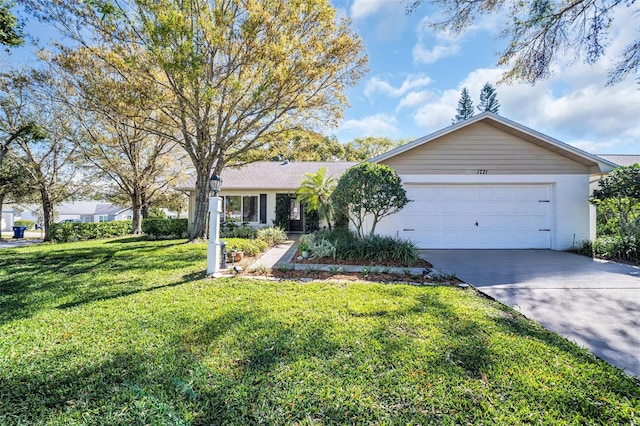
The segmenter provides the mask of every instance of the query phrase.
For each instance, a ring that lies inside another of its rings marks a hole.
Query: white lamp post
[[[222,211],[221,207],[220,197],[218,195],[222,182],[221,178],[215,174],[213,174],[209,181],[210,192],[209,209],[210,216],[209,231],[209,238],[207,256],[207,275],[213,275],[218,273],[221,261],[220,245],[219,238],[220,222],[219,218]]]

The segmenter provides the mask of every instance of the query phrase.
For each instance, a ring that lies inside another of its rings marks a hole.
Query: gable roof
[[[347,169],[359,163],[355,162],[322,162],[306,161],[302,162],[290,161],[265,161],[251,163],[238,167],[226,167],[221,174],[223,181],[221,190],[227,192],[231,190],[268,190],[272,189],[297,191],[306,173],[316,173],[320,168],[325,167],[328,175],[333,175],[337,180]],[[176,189],[186,191],[195,191],[196,176],[194,175],[179,185]]]
[[[399,147],[373,158],[368,161],[375,163],[381,162],[452,133],[458,130],[479,122],[486,124],[513,135],[519,138],[544,148],[582,164],[588,166],[591,174],[607,173],[618,165],[613,162],[574,147],[522,125],[490,112],[484,112],[466,120],[452,125]]]
[[[129,209],[124,207],[106,203],[102,203],[94,201],[76,201],[74,202],[68,202],[62,203],[55,208],[57,214],[62,215],[102,215],[117,214]]]
[[[597,156],[606,160],[614,163],[621,166],[630,166],[636,164],[640,164],[640,155],[630,155],[608,154],[600,154]]]

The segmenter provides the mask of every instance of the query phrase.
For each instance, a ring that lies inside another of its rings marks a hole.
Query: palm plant
[[[337,184],[336,180],[332,175],[326,176],[327,168],[321,167],[316,174],[310,173],[305,173],[305,178],[301,183],[301,185],[297,192],[297,200],[305,205],[307,212],[317,212],[318,216],[320,220],[326,220],[330,231],[331,229],[331,222],[333,215],[333,208],[330,197]]]

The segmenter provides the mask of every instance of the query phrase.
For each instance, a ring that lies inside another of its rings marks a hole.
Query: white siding
[[[573,174],[588,173],[589,167],[564,155],[560,152],[554,152],[547,146],[542,146],[484,123],[475,123],[382,161],[382,163],[390,166],[400,174],[477,174],[479,170],[491,175],[564,174]]]

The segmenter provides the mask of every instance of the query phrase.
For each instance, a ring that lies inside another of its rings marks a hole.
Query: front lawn
[[[503,424],[638,424],[640,389],[637,382],[611,366],[499,304],[465,290],[448,287],[422,287],[392,284],[269,282],[241,278],[205,279],[206,244],[185,244],[180,241],[146,241],[128,237],[121,239],[26,247],[0,250],[0,424],[188,424]]]

